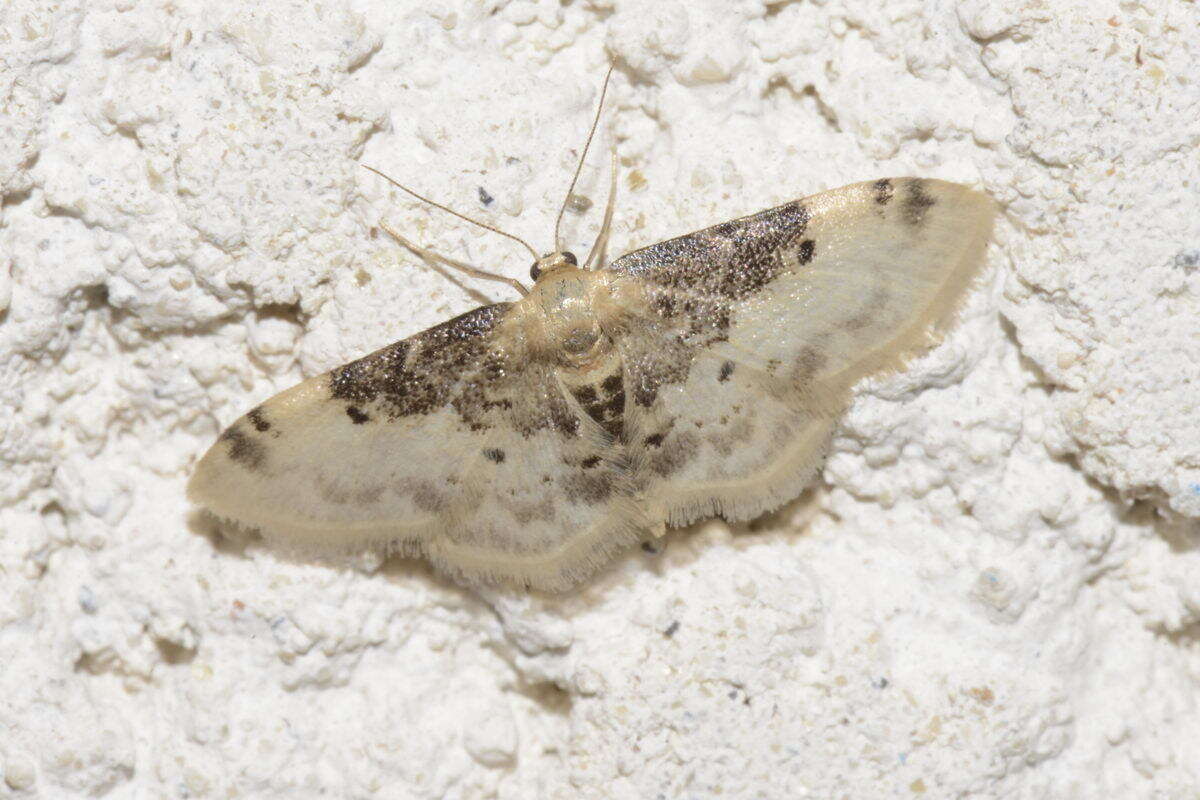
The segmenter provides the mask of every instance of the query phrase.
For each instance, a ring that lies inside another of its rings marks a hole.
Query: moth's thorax
[[[529,295],[520,301],[522,316],[526,323],[526,336],[534,348],[562,363],[582,366],[603,355],[611,344],[603,331],[605,300],[609,292],[608,280],[604,273],[585,270],[569,265],[561,265],[542,273]]]

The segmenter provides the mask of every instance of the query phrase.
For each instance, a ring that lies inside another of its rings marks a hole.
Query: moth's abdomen
[[[584,416],[614,441],[619,441],[623,438],[626,409],[626,396],[623,364],[620,354],[610,346],[606,355],[582,368],[565,368],[557,371],[561,381]]]

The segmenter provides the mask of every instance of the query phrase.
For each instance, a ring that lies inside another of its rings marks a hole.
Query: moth
[[[663,535],[666,528],[718,515],[732,522],[763,514],[798,496],[816,475],[854,383],[867,376],[900,368],[947,329],[984,260],[994,214],[988,198],[956,183],[905,177],[851,184],[636,250],[600,267],[560,249],[534,260],[532,289],[510,280],[522,297],[480,307],[279,393],[232,424],[197,464],[188,496],[214,514],[289,545],[341,551],[381,545],[402,555],[426,557],[439,571],[468,584],[501,583],[559,592],[585,579],[630,545]],[[606,238],[612,207],[612,192],[599,240]]]

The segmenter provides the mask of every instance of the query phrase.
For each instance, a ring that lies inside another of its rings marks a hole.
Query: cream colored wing
[[[657,521],[645,517],[633,502],[627,470],[608,437],[585,413],[551,368],[526,354],[521,339],[504,328],[514,312],[508,303],[481,308],[294,387],[261,404],[232,425],[201,460],[189,485],[189,498],[221,517],[261,531],[268,538],[289,545],[344,551],[380,543],[405,554],[426,556],[442,571],[470,582],[508,582],[545,589],[564,589],[608,561],[612,553],[655,531]]]
[[[645,504],[677,525],[714,513],[739,520],[770,510],[799,494],[821,464],[836,416],[845,406],[852,385],[867,375],[898,368],[929,345],[953,317],[981,264],[992,227],[993,209],[989,199],[960,185],[934,180],[900,178],[850,185],[629,253],[610,265],[614,296],[621,297],[628,315],[617,340],[625,362],[625,380],[634,387],[626,426],[635,483]]]

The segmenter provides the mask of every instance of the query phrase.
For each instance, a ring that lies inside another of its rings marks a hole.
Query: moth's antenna
[[[596,110],[594,119],[577,166],[569,186],[562,206],[557,216],[554,231],[554,245],[556,251],[561,251],[562,247],[560,242],[559,231],[562,219],[572,192],[582,169],[587,152],[596,130],[600,117],[608,85],[616,63],[610,63],[610,67],[605,76],[599,101]]]
[[[380,176],[394,186],[414,197],[424,202],[450,214],[464,221],[513,240],[524,246],[533,256],[535,260],[540,258],[538,252],[523,239],[492,226],[466,216],[454,210],[421,195],[396,181],[380,171],[368,165],[361,164],[362,167]]]
[[[378,224],[402,245],[418,255],[428,263],[430,262],[458,270],[470,276],[504,283],[514,288],[523,297],[530,292],[524,285],[512,278],[478,268],[463,262],[443,256],[433,251],[415,244],[404,237],[385,222],[381,220]],[[494,301],[486,300],[490,304]]]
[[[615,144],[611,149],[610,154],[611,168],[609,193],[602,225],[583,266],[584,270],[590,270],[594,258],[599,257],[602,261],[608,240],[613,215],[618,173],[618,162]]]

